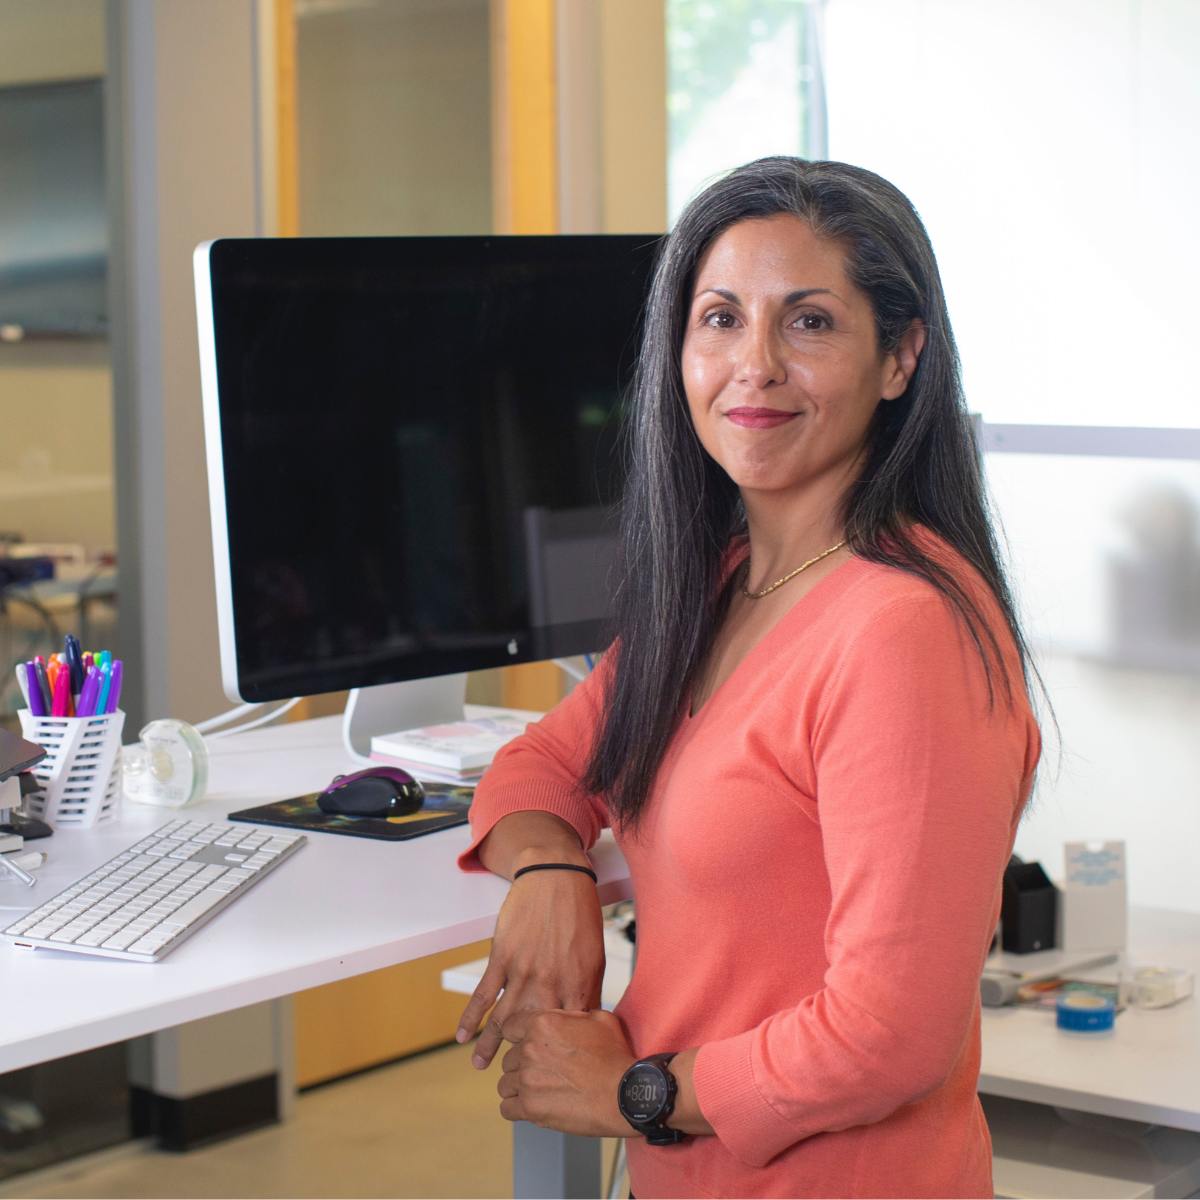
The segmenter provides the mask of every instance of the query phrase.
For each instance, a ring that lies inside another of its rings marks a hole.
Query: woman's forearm
[[[540,862],[557,861],[589,865],[578,834],[567,822],[550,813],[538,811],[523,811],[509,814],[498,821],[478,848],[479,861],[491,872],[511,880],[514,872],[524,866]]]

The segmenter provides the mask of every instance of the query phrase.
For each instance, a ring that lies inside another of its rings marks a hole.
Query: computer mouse
[[[379,817],[405,816],[419,811],[423,804],[425,795],[421,784],[407,772],[397,767],[379,765],[350,774],[337,776],[317,798],[320,809],[325,813],[350,816]]]

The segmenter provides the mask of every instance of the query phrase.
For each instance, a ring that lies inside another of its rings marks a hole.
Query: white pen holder
[[[101,716],[83,717],[38,717],[22,709],[19,714],[23,736],[46,751],[46,757],[32,769],[43,789],[43,797],[30,796],[27,802],[30,815],[43,819],[57,828],[87,828],[118,816],[121,794],[120,751],[125,714],[121,709]]]

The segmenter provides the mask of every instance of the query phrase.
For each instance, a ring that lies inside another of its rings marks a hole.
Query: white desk
[[[314,833],[298,854],[158,964],[136,964],[47,951],[18,951],[6,940],[0,946],[0,1073],[78,1052],[488,938],[508,885],[492,876],[460,874],[453,861],[470,840],[466,826],[406,842],[392,843]],[[220,820],[231,811],[317,789],[348,766],[341,746],[339,717],[249,732],[215,742],[209,793],[204,802],[181,811],[190,818]],[[175,811],[127,804],[120,821],[89,831],[61,831],[42,844],[50,855],[34,888],[0,884],[0,904],[30,907],[54,894],[135,840],[144,831],[174,818]],[[594,856],[603,904],[629,895],[627,870],[615,844],[606,836]],[[19,914],[11,909],[1,914],[9,924]]]
[[[984,1009],[982,1059],[979,1089],[982,1093],[1200,1132],[1200,1004],[1195,996],[1167,1009],[1143,1010],[1131,1007],[1117,1015],[1114,1033],[1095,1040],[1061,1035],[1050,1012],[1014,1007]],[[1139,964],[1187,967],[1200,977],[1200,917],[1182,912],[1135,908],[1130,911],[1129,942],[1131,959]],[[1083,973],[1079,977],[1112,978],[1116,966]]]

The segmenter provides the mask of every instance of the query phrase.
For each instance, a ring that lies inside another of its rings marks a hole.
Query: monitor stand
[[[466,673],[355,689],[350,691],[343,717],[343,742],[353,758],[364,761],[369,759],[372,736],[415,727],[464,719]]]

